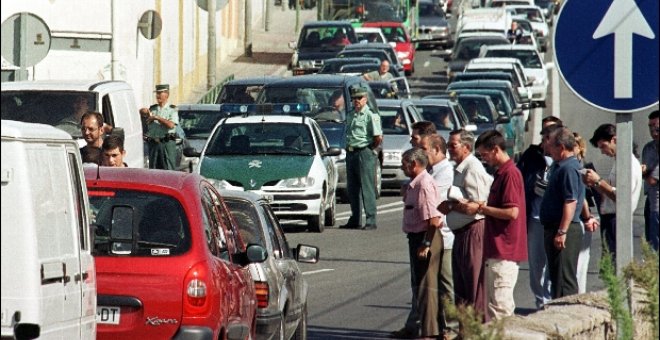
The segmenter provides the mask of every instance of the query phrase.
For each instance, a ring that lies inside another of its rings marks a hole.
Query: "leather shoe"
[[[361,227],[360,225],[352,224],[347,224],[349,223],[342,225],[339,226],[340,229],[360,229]]]
[[[373,230],[377,229],[377,225],[373,224],[367,224],[360,229],[365,230]]]
[[[418,333],[408,329],[404,327],[398,330],[394,331],[389,334],[390,338],[403,339],[417,339],[418,337]]]

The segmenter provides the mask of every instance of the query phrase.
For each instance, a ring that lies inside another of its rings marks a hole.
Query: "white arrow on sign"
[[[598,39],[610,34],[614,34],[614,98],[632,98],[632,72],[633,67],[632,45],[632,34],[637,34],[653,40],[655,36],[653,31],[637,6],[635,0],[614,0],[603,18],[593,34],[593,39]]]

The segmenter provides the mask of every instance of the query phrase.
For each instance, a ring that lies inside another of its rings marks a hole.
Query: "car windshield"
[[[527,50],[488,50],[484,57],[496,57],[515,58],[521,61],[524,68],[542,68],[542,64],[540,59],[538,55],[535,51]]]
[[[191,239],[188,221],[182,206],[176,199],[165,195],[134,190],[104,189],[99,191],[89,190],[89,199],[91,207],[91,221],[94,227],[94,256],[114,256],[118,255],[141,256],[167,256],[183,254],[190,248]]]
[[[320,123],[320,128],[324,133],[328,141],[329,147],[337,147],[343,149],[345,146],[345,124]]]
[[[493,123],[495,119],[489,105],[487,101],[475,98],[466,98],[459,96],[458,100],[462,107],[464,112],[471,123],[476,124],[486,124]]]
[[[342,87],[266,87],[258,101],[262,103],[273,103],[277,104],[288,103],[300,103],[309,104],[310,108],[309,116],[316,119],[345,120],[345,104],[350,102],[345,99]],[[334,105],[341,107],[338,111]]]
[[[341,50],[347,45],[357,42],[355,35],[352,28],[344,26],[324,26],[320,27],[304,27],[300,34],[299,49],[304,50],[337,51]]]
[[[90,92],[41,91],[5,91],[3,90],[1,94],[1,118],[4,120],[12,120],[33,123],[39,123],[54,126],[70,134],[75,138],[82,138],[80,120],[85,112],[90,111],[97,111],[95,94]]]
[[[231,155],[283,154],[296,155],[313,155],[315,152],[315,146],[309,129],[306,124],[284,123],[232,123],[228,124],[224,124],[217,129],[215,134],[211,138],[206,152],[206,156]]]
[[[389,21],[402,22],[406,19],[408,14],[406,6],[408,2],[400,0],[364,0],[360,1],[350,0],[326,0],[322,7],[323,17],[329,20],[373,21]]]
[[[523,17],[530,21],[530,22],[543,23],[544,21],[539,8],[517,8],[515,9],[514,10],[514,15]]]
[[[250,104],[254,103],[263,85],[225,85],[223,88],[216,101],[217,104],[229,103],[240,104]]]
[[[421,113],[424,120],[433,122],[438,130],[451,131],[455,130],[458,126],[458,125],[453,116],[450,108],[446,106],[434,105],[423,105],[417,104],[416,106]]]
[[[463,60],[470,60],[478,57],[480,53],[481,49],[483,45],[493,45],[497,44],[508,43],[501,39],[493,40],[472,39],[468,40],[462,40],[456,48],[455,55],[454,59]]]
[[[420,3],[419,6],[419,16],[422,17],[443,17],[444,19],[444,13],[440,7],[431,3]]]
[[[382,130],[384,135],[409,135],[408,127],[405,120],[403,110],[399,107],[396,108],[392,107],[379,107],[381,118]]]
[[[190,139],[207,139],[210,135],[214,127],[217,123],[224,115],[223,113],[216,111],[194,111],[178,110],[179,118],[179,125],[184,131],[186,137]]]
[[[226,204],[231,212],[239,227],[239,232],[245,243],[249,245],[256,244],[265,248],[266,247],[261,226],[261,221],[256,207],[251,202],[231,197],[226,197],[225,195],[224,200]]]

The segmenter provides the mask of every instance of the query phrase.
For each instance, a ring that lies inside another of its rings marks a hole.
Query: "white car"
[[[543,60],[534,46],[530,45],[510,45],[496,45],[486,46],[484,50],[480,53],[480,57],[497,57],[514,58],[519,59],[523,67],[524,74],[531,83],[530,89],[532,96],[531,100],[540,103],[540,107],[545,107],[545,102],[549,83],[547,70]]]
[[[276,216],[281,219],[307,219],[309,231],[322,232],[325,226],[335,225],[337,174],[334,157],[340,155],[341,149],[330,147],[324,134],[317,123],[311,118],[298,116],[262,115],[256,113],[252,115],[238,116],[223,119],[217,124],[200,155],[199,165],[195,170],[207,178],[219,189],[247,191],[251,191],[269,199]]]
[[[354,29],[359,42],[369,42],[388,43],[388,42],[381,29],[377,27],[357,27]],[[370,41],[369,37],[374,37],[375,40]]]
[[[532,27],[536,33],[538,43],[541,47],[541,52],[546,52],[550,40],[549,35],[550,31],[541,7],[530,5],[514,5],[506,7],[506,10],[510,12],[512,16],[525,18],[530,21]]]

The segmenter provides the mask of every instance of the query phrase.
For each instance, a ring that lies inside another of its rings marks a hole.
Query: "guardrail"
[[[232,80],[234,80],[234,74],[231,74],[216,85],[212,88],[204,95],[202,97],[198,102],[198,104],[214,104],[224,84]]]

